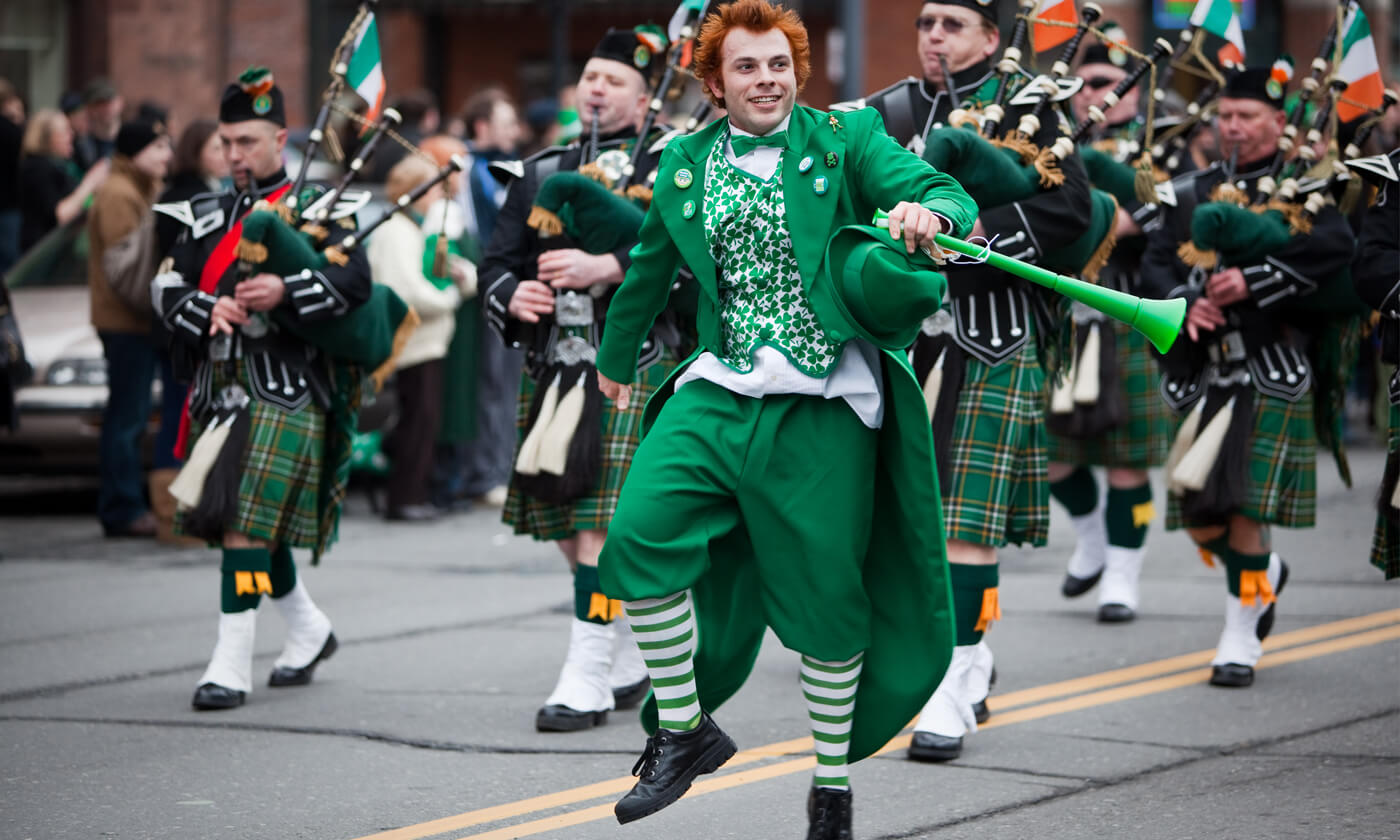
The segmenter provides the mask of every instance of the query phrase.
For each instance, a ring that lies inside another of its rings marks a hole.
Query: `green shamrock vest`
[[[772,346],[784,354],[803,374],[818,378],[825,377],[840,358],[841,347],[824,332],[811,308],[803,286],[786,217],[781,163],[771,178],[764,182],[728,163],[724,150],[729,136],[722,133],[710,153],[705,179],[704,225],[707,244],[718,268],[721,335],[720,360],[743,374],[753,369],[752,355],[760,345]]]

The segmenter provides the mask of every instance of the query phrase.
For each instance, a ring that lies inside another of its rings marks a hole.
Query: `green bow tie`
[[[772,134],[760,137],[743,135],[731,135],[731,141],[735,157],[742,157],[750,153],[759,147],[772,147],[784,150],[787,146],[787,138],[786,131],[779,131]]]

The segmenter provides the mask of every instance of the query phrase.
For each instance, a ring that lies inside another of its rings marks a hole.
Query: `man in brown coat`
[[[151,309],[118,293],[113,284],[111,260],[103,261],[108,252],[130,236],[152,238],[144,247],[155,249],[153,225],[141,225],[161,187],[172,153],[169,140],[160,124],[134,122],[123,124],[117,136],[111,174],[95,196],[86,221],[90,245],[88,274],[91,297],[91,321],[103,344],[107,368],[108,399],[104,410],[100,442],[100,480],[98,515],[107,536],[156,536],[156,521],[143,500],[141,441],[151,409],[151,384],[157,367],[156,349],[150,338]],[[140,250],[144,243],[124,243]]]

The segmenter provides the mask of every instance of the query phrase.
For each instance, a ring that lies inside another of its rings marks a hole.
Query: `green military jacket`
[[[872,607],[871,637],[857,699],[850,754],[855,761],[878,750],[916,715],[941,680],[951,655],[953,628],[943,526],[929,424],[921,391],[904,353],[884,352],[882,370],[886,408],[880,435],[872,534],[864,562],[865,589]],[[913,199],[950,220],[956,235],[965,235],[974,221],[977,207],[958,184],[891,140],[874,109],[834,114],[798,106],[788,125],[788,148],[782,160],[787,218],[805,290],[823,267],[829,238],[842,226],[869,223],[875,210]],[[651,205],[625,278],[610,304],[597,364],[603,375],[622,383],[633,381],[638,353],[682,263],[689,266],[700,286],[697,320],[700,351],[721,349],[717,268],[704,238],[703,208],[706,161],[725,123],[718,121],[695,134],[672,142],[663,155]],[[694,588],[701,643],[695,663],[701,704],[712,711],[739,689],[752,667],[771,617],[764,615],[749,547],[745,539],[730,539],[715,547],[709,572]],[[668,381],[647,405],[644,433],[675,389]],[[655,727],[655,704],[649,702],[643,717],[648,728]],[[823,450],[820,440],[812,442],[814,454]]]

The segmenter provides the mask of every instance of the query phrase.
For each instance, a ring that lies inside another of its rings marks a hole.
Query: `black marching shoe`
[[[285,687],[302,686],[310,684],[316,666],[322,661],[330,658],[338,650],[338,642],[333,632],[331,632],[319,653],[308,665],[300,668],[281,666],[274,668],[269,677],[268,683],[269,687]]]
[[[960,756],[964,738],[940,735],[930,732],[914,731],[908,753],[909,758],[925,762],[942,762],[956,759]]]
[[[1237,663],[1225,663],[1213,666],[1209,684],[1214,686],[1238,688],[1251,686],[1254,681],[1254,666]],[[1270,604],[1260,617],[1256,626],[1256,636],[1261,642],[1270,634],[1275,620],[1276,610],[1276,602]],[[1278,584],[1274,588],[1276,597],[1280,595],[1288,580],[1289,567],[1280,560],[1281,567]]]
[[[1081,578],[1067,573],[1062,584],[1062,594],[1066,597],[1077,597],[1087,592],[1097,584],[1103,573],[1103,569],[1088,578]]]
[[[612,688],[615,706],[615,710],[625,710],[633,708],[640,704],[646,697],[652,685],[649,676],[629,685]]]
[[[735,742],[717,726],[708,713],[703,713],[697,729],[684,732],[659,729],[648,739],[644,750],[631,772],[639,779],[630,792],[615,804],[615,814],[619,823],[625,824],[650,815],[677,801],[689,788],[697,776],[715,771],[738,751]]]
[[[567,732],[578,731],[605,724],[607,720],[608,710],[590,711],[580,711],[562,704],[553,704],[539,708],[535,724],[538,732]]]
[[[810,791],[807,807],[809,822],[809,830],[806,840],[852,840],[852,790],[837,790],[828,788],[814,787]]]
[[[1099,606],[1097,617],[1098,623],[1123,623],[1133,621],[1136,617],[1133,609],[1124,604],[1114,603],[1106,603]]]
[[[244,704],[246,697],[246,692],[232,689],[213,683],[204,683],[197,688],[192,700],[192,705],[194,709],[203,711],[208,710],[221,710],[235,708]]]

